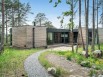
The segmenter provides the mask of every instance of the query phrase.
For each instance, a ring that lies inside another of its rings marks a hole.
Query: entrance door
[[[61,36],[61,43],[69,43],[69,33],[62,33]]]
[[[61,37],[60,39],[61,33],[57,32],[55,33],[54,34],[54,43],[61,43]]]

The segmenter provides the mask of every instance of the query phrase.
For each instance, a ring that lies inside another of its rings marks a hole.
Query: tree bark
[[[79,21],[80,31],[81,35],[80,33],[82,40],[83,50],[85,50],[85,47],[83,37],[81,25],[81,0],[79,0],[79,10],[80,8],[79,13]]]
[[[100,45],[99,38],[98,27],[98,0],[97,1],[97,41],[99,51],[100,49]]]
[[[92,49],[90,50],[94,51],[95,49],[94,45],[95,47],[94,43],[95,45],[95,15],[94,17],[95,13],[95,5],[94,0],[93,1],[93,23],[92,21],[93,25],[92,28],[93,26],[92,33]]]
[[[72,37],[71,35],[72,39],[72,52],[74,52],[74,39],[73,28],[73,16],[74,12],[73,5],[74,4],[73,1],[75,0],[72,0],[71,11],[72,9],[72,32],[71,30],[72,34]]]
[[[88,23],[89,11],[89,0],[85,0],[85,4],[86,8],[85,6],[86,10],[86,18],[85,16],[86,20],[86,57],[88,57]]]
[[[8,32],[7,21],[8,23],[7,16],[7,10],[6,12],[6,44],[8,44]]]
[[[4,0],[2,0],[2,29],[1,42],[0,47],[0,51],[3,51],[4,49]]]

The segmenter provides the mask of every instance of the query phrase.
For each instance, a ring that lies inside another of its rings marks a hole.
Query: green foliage
[[[70,5],[71,5],[71,1],[70,0],[66,0],[66,3]]]
[[[40,49],[22,49],[10,48],[6,47],[4,51],[5,52],[1,54],[0,57],[0,77],[2,77],[3,72],[5,76],[6,77],[13,77],[11,76],[15,77],[15,73],[17,73],[18,77],[21,77],[22,74],[25,74],[24,67],[24,60],[30,55],[38,51]]]
[[[73,14],[73,12],[71,11],[65,11],[67,12],[63,12],[64,17],[65,16],[69,16]]]
[[[37,23],[36,24],[36,25],[41,26],[42,26],[42,25],[47,27],[50,28],[55,28],[52,24],[52,22],[48,20],[48,19],[44,13],[38,13],[35,18],[33,22]]]
[[[49,3],[53,2],[51,1],[53,0],[49,0]]]
[[[66,53],[65,55],[67,59],[71,61],[73,54],[74,53]]]
[[[59,68],[58,68],[55,75],[53,76],[56,77],[60,77],[61,76],[62,70]]]
[[[31,10],[30,12],[31,8],[29,3],[22,3],[18,0],[4,0],[5,2],[5,21],[3,22],[8,23],[9,28],[10,27],[15,26],[20,26],[25,23],[26,23],[27,19],[27,15],[30,14],[32,14]],[[2,13],[0,13],[1,16]],[[0,11],[1,12],[1,9]]]
[[[89,67],[90,69],[91,65],[89,61],[83,61],[79,64],[84,67]]]
[[[70,51],[66,52],[68,51],[64,52],[59,51],[57,52],[53,52],[58,55],[62,55],[66,57],[68,59],[66,60],[74,61],[79,64],[81,64],[84,60],[83,66],[85,67],[89,67],[89,68],[93,66],[95,66],[94,70],[95,69],[98,70],[99,69],[103,69],[102,66],[103,68],[103,60],[102,59],[94,58],[92,55],[92,54],[87,58],[84,56],[78,53],[73,53]]]
[[[52,22],[51,21],[47,21],[44,23],[44,27],[45,26],[48,28],[55,28],[52,24]]]
[[[44,53],[39,56],[39,60],[42,65],[47,69],[52,66],[47,60],[46,57],[47,53],[48,54],[50,53],[46,52]]]
[[[94,70],[91,70],[89,74],[90,77],[92,77],[92,76],[97,74],[98,73]]]
[[[67,16],[71,16],[74,15],[75,13],[73,13],[73,10],[70,10],[72,9],[75,8],[76,4],[77,4],[78,0],[74,0],[74,4],[73,5],[71,0],[66,0],[66,4],[69,5],[71,8],[69,11],[66,11],[62,13],[63,14],[63,18],[61,18],[60,23],[61,23],[61,28],[64,20],[64,16],[68,17]],[[74,22],[73,22],[73,18],[70,18],[70,20],[69,20],[70,22],[68,22],[69,29],[73,29],[74,28]],[[54,7],[57,7],[59,3],[61,3],[62,2],[62,0],[58,0],[55,3]],[[48,1],[51,3],[53,0]],[[73,6],[72,8],[71,6]],[[71,19],[72,19],[72,20]]]
[[[52,52],[48,51],[43,53],[39,56],[39,60],[42,65],[47,69],[50,67],[54,67],[56,68],[56,75],[55,73],[54,77],[59,77],[63,75],[64,74],[66,74],[66,72],[62,69],[58,67],[55,67],[56,66],[52,64],[47,60],[46,56]],[[60,54],[62,54],[61,52]]]
[[[34,21],[36,24],[37,25],[41,26],[43,23],[44,22],[47,20],[46,15],[43,13],[38,13],[36,16]]]
[[[49,67],[51,67],[51,64],[47,61],[45,57],[48,53],[49,52],[46,52],[44,53],[39,56],[39,60],[42,65],[47,69]]]

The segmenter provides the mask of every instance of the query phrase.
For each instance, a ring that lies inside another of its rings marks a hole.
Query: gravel
[[[52,76],[48,74],[46,70],[39,62],[38,57],[39,57],[41,53],[45,52],[47,50],[44,50],[40,51],[36,53],[35,53],[30,56],[25,60],[24,65],[25,70],[27,73],[28,77],[52,77]]]
[[[88,68],[82,67],[76,63],[72,62],[68,60],[64,57],[63,56],[59,56],[52,54],[48,54],[46,57],[49,62],[57,67],[61,67],[63,69],[68,72],[69,75],[65,77],[90,77],[88,75],[90,71],[90,69]]]

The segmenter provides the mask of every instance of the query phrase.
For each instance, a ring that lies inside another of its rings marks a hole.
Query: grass
[[[46,57],[47,55],[53,53],[49,51],[48,51],[43,53],[39,56],[39,60],[42,65],[43,66],[47,69],[50,67],[55,67],[56,69],[56,75],[55,73],[54,77],[65,77],[66,74],[67,76],[67,72],[62,69],[63,68],[57,67],[49,62]]]
[[[51,53],[53,53],[57,55],[61,55],[67,58],[67,60],[69,60],[75,62],[79,64],[81,64],[82,61],[86,61],[86,64],[83,66],[90,68],[92,68],[92,66],[96,66],[95,67],[93,71],[90,72],[91,74],[94,73],[94,70],[98,70],[103,70],[103,58],[95,58],[91,53],[91,46],[89,46],[88,50],[89,48],[89,52],[90,56],[87,58],[80,54],[83,50],[82,47],[79,47],[78,49],[78,53],[73,53],[70,51],[64,51],[66,52],[62,51],[64,52],[60,51],[58,51],[54,52],[56,51],[47,52],[43,53],[39,58],[40,61],[43,66],[47,69],[49,67],[55,66],[51,64],[47,61],[46,56],[47,55]],[[101,50],[103,50],[103,44],[101,44]],[[96,46],[95,44],[95,49],[98,50],[97,44]],[[62,72],[59,73],[60,75],[58,75],[58,77],[63,74]]]
[[[23,77],[21,76],[27,77],[26,74],[24,70],[24,60],[30,55],[38,51],[39,50],[41,49],[22,49],[10,48],[6,47],[4,51],[5,52],[1,54],[0,57],[0,77]]]
[[[78,52],[81,53],[83,51],[83,47],[81,46],[78,48]],[[96,43],[95,47],[95,50],[98,50],[98,45]],[[88,49],[91,54],[91,46],[89,45]],[[100,47],[102,51],[103,49],[103,44],[100,44]]]
[[[85,67],[92,67],[92,65],[95,65],[96,68],[94,69],[99,69],[103,70],[103,59],[101,58],[96,58],[91,55],[87,58],[82,55],[78,53],[73,53],[70,51],[66,52],[54,52],[55,54],[65,56],[68,60],[73,61],[74,61],[79,64],[83,61],[90,62],[86,64],[88,65],[85,65]]]

